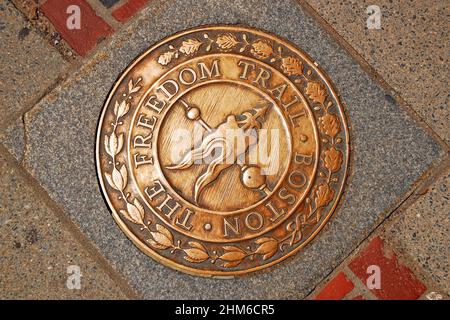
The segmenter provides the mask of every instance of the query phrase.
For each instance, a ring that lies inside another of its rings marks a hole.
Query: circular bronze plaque
[[[343,109],[336,93],[323,71],[303,52],[288,42],[259,30],[230,26],[209,26],[186,31],[165,39],[142,54],[120,77],[109,96],[100,119],[97,138],[97,167],[101,186],[116,221],[129,238],[144,252],[164,264],[187,273],[205,276],[233,276],[269,267],[292,255],[313,238],[328,220],[336,207],[344,185],[349,155],[348,132]]]

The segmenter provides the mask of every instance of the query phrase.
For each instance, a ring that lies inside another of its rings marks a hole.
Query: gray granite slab
[[[79,238],[75,236],[53,210],[38,190],[30,184],[22,169],[15,164],[13,158],[4,148],[0,146],[0,267],[0,299],[126,299],[127,295],[103,267],[81,243]],[[74,267],[78,266],[81,273],[80,287],[71,289],[67,285],[68,278],[71,274],[67,270],[70,266]]]
[[[450,175],[450,169],[447,169],[440,178],[435,181],[430,187],[426,195],[421,196],[417,201],[387,227],[384,233],[385,239],[393,243],[395,247],[400,253],[409,255],[442,289],[448,295],[450,295],[450,262],[449,258],[450,254],[450,201],[449,197]]]
[[[3,131],[0,131],[0,140],[7,150],[11,153],[15,160],[19,163],[22,161],[25,147],[25,136],[23,118],[21,117],[16,119],[12,124]]]
[[[20,114],[31,107],[46,91],[51,86],[57,81],[58,77],[63,71],[67,69],[68,65],[56,49],[52,48],[38,33],[32,30],[22,15],[9,0],[0,0],[0,37],[1,41],[0,52],[1,61],[0,66],[0,72],[1,76],[0,85],[0,94],[2,103],[0,105],[0,131],[20,116]]]
[[[391,97],[361,69],[359,65],[308,16],[294,0],[171,0],[153,2],[138,18],[111,38],[79,71],[47,97],[25,117],[28,146],[24,158],[25,165],[55,200],[64,206],[68,214],[97,246],[114,267],[124,274],[132,286],[149,298],[161,299],[174,298],[206,299],[211,298],[302,298],[351,252],[404,196],[412,185],[429,166],[443,156],[443,152],[435,141],[423,131]],[[331,77],[345,104],[351,126],[352,152],[351,174],[341,207],[317,238],[296,256],[271,269],[231,280],[208,279],[185,275],[158,264],[135,248],[115,224],[102,197],[96,175],[94,155],[96,125],[102,106],[112,85],[121,72],[137,55],[162,38],[185,28],[214,23],[242,24],[268,30],[288,39],[311,55]]]
[[[450,114],[448,88],[448,69],[449,57],[448,50],[449,44],[448,21],[445,17],[449,4],[441,0],[414,1],[370,0],[346,1],[312,0],[302,0],[313,7],[315,11],[327,21],[383,78],[389,85],[393,87],[431,128],[448,144],[450,140]],[[382,11],[381,29],[367,29],[366,21],[368,17],[366,13],[367,8],[375,3]]]

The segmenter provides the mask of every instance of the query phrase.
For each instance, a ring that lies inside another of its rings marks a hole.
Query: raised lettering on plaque
[[[202,276],[234,276],[273,266],[300,250],[316,236],[335,210],[344,187],[349,155],[349,138],[343,107],[328,77],[308,55],[290,43],[275,36],[255,29],[226,26],[209,26],[178,33],[151,47],[128,67],[114,86],[102,111],[97,137],[97,169],[102,190],[116,222],[126,235],[145,253],[159,262],[181,271]]]

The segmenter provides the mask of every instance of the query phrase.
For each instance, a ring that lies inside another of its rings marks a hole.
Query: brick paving
[[[380,272],[380,281],[379,288],[369,289],[380,299],[392,299],[411,300],[418,299],[426,290],[425,285],[419,280],[416,277],[410,269],[399,262],[395,253],[391,252],[385,247],[380,237],[375,237],[362,252],[349,263],[350,270],[363,282],[367,281],[368,277],[368,273]],[[371,270],[370,266],[376,266],[377,270]]]
[[[112,12],[112,16],[117,20],[121,22],[123,22],[131,18],[132,17],[150,1],[148,0],[128,0],[127,2],[113,11]]]
[[[79,54],[83,56],[87,54],[92,49],[103,39],[112,33],[113,29],[101,18],[96,13],[92,7],[84,0],[47,0],[41,7],[42,12],[47,16],[59,32],[64,40]],[[80,25],[73,28],[75,29],[69,29],[67,25],[68,23],[68,15],[67,11],[70,6],[78,6],[80,9]]]
[[[349,294],[353,290],[354,284],[346,277],[345,273],[341,272],[338,275],[328,282],[321,292],[314,298],[317,300],[341,300]]]
[[[298,1],[300,6],[361,64],[364,69],[395,97],[421,127],[437,141],[442,151],[435,161],[417,169],[423,175],[420,179],[400,189],[396,196],[403,200],[387,212],[374,215],[373,227],[353,240],[358,246],[343,259],[322,267],[324,272],[315,274],[316,278],[302,288],[309,299],[348,299],[357,300],[380,299],[428,299],[439,296],[447,299],[449,294],[448,235],[449,231],[448,166],[448,129],[449,111],[446,85],[449,77],[442,71],[448,60],[442,50],[441,38],[448,45],[448,33],[437,33],[443,12],[438,1],[432,1],[426,10],[420,3],[412,4],[400,1],[396,7],[383,0],[380,7],[387,13],[382,30],[365,30],[365,10],[369,3],[344,4],[318,0]],[[45,81],[32,80],[29,98],[20,106],[11,105],[10,109],[1,110],[8,114],[0,129],[0,139],[8,151],[0,147],[0,155],[10,152],[20,161],[25,153],[25,163],[11,171],[11,179],[29,172],[38,179],[26,179],[19,191],[44,187],[53,199],[51,187],[40,175],[47,171],[40,172],[33,160],[33,151],[29,132],[36,124],[36,116],[46,103],[35,106],[40,99],[51,101],[59,97],[52,90],[64,77],[64,72],[79,65],[96,65],[90,60],[104,59],[109,49],[99,45],[112,38],[129,24],[128,32],[133,32],[133,20],[142,12],[161,12],[159,1],[137,0],[40,0],[38,7],[34,0],[14,0],[15,9],[3,0],[0,4],[16,15],[24,14],[21,30],[5,29],[38,45],[40,34],[47,29],[55,29],[64,42],[81,57],[72,62],[66,62],[67,57],[55,41],[55,48],[47,47],[37,49],[35,56],[56,70],[49,72],[36,71],[45,76]],[[142,289],[128,277],[127,272],[106,258],[107,253],[81,248],[79,259],[96,268],[101,268],[105,274],[91,280],[92,286],[79,297],[136,297],[142,294]],[[32,291],[9,289],[0,293],[2,297],[21,298],[72,297],[61,288],[61,280],[49,280],[37,285]],[[69,30],[66,23],[69,15],[66,10],[69,5],[77,5],[81,10],[81,30]],[[375,272],[373,266],[379,268],[381,288],[367,288],[368,278]],[[2,272],[21,260],[8,253],[4,253],[12,258],[0,266]],[[27,61],[21,75],[25,77],[36,72],[32,62]],[[330,227],[322,234],[322,239],[326,238],[342,229]],[[71,230],[57,241],[78,243],[80,239],[70,240]],[[40,14],[52,24],[47,28],[37,24]],[[21,79],[10,72],[2,72],[2,80]],[[285,298],[286,296],[265,293],[261,290],[260,298]],[[55,252],[56,264],[61,264],[64,246]],[[43,226],[44,244],[54,229]],[[25,57],[17,55],[19,59],[8,61],[12,67],[19,66]],[[141,263],[147,259],[134,252],[134,263]],[[375,199],[372,206],[381,211],[385,210]],[[3,202],[2,206],[16,210],[13,203]],[[18,137],[23,140],[23,148],[15,146]],[[405,28],[397,28],[400,21],[408,21]],[[75,82],[69,78],[66,88],[73,87]],[[73,221],[59,222],[74,227]],[[249,17],[238,20],[243,23],[251,21]],[[14,45],[17,52],[21,52],[20,43]],[[128,244],[123,243],[125,250],[132,250]],[[26,253],[39,258],[41,253]],[[366,184],[367,192],[372,191],[370,184]],[[69,205],[61,199],[63,209]],[[17,288],[22,288],[19,278]],[[4,212],[0,219],[7,219]],[[420,81],[403,80],[412,78]],[[86,255],[84,249],[92,253]],[[335,257],[345,257],[345,253]],[[299,293],[297,297],[306,297]],[[426,24],[428,33],[423,28]]]
[[[353,299],[406,300],[414,300],[426,298],[425,293],[440,290],[439,286],[431,281],[428,288],[424,283],[425,281],[415,274],[397,255],[390,247],[388,247],[383,239],[377,236],[372,239],[367,243],[361,246],[350,258],[346,259],[342,264],[311,296],[318,300],[324,299],[331,300]]]

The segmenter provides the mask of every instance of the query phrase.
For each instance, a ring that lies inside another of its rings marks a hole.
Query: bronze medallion
[[[98,129],[96,150],[97,168],[101,186],[115,220],[126,234],[141,250],[161,263],[187,273],[204,276],[232,276],[259,270],[273,265],[292,255],[314,238],[330,217],[337,206],[345,182],[349,153],[349,138],[344,112],[336,92],[325,74],[311,58],[288,42],[270,34],[255,29],[232,26],[208,26],[181,32],[162,41],[149,49],[130,65],[114,86],[103,109]]]

